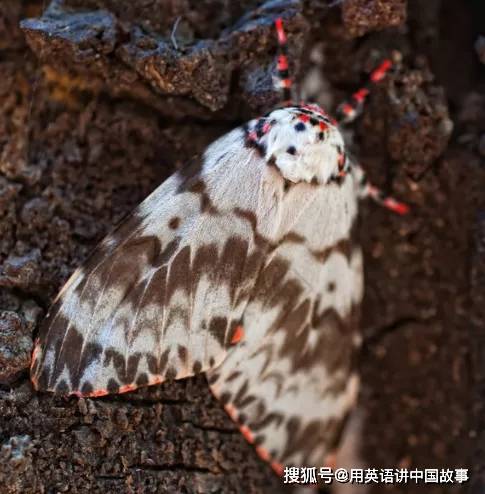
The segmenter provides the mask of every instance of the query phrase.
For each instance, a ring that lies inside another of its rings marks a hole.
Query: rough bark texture
[[[285,18],[290,44],[291,67],[307,91],[331,107],[358,85],[376,62],[396,48],[404,59],[371,98],[365,114],[354,126],[352,146],[374,182],[411,204],[412,214],[402,219],[369,203],[362,207],[362,238],[366,262],[366,291],[363,322],[364,346],[361,362],[363,387],[359,407],[362,416],[361,459],[371,467],[469,467],[472,480],[461,486],[425,486],[426,493],[466,492],[481,493],[485,490],[484,434],[485,382],[484,360],[485,218],[485,104],[483,55],[478,33],[485,30],[485,12],[480,2],[377,0],[349,0],[329,9],[323,1],[233,2],[227,0],[134,2],[105,0],[5,1],[0,4],[0,404],[0,493],[74,492],[267,493],[287,491],[266,464],[259,460],[210,393],[203,377],[96,400],[63,399],[32,392],[28,379],[29,354],[37,326],[57,290],[103,235],[164,179],[214,139],[243,120],[270,108],[279,97],[272,87],[275,47],[272,23],[277,14]],[[418,492],[415,484],[386,485],[386,492]],[[383,492],[383,485],[370,485],[367,492]],[[179,16],[178,29],[169,37]]]

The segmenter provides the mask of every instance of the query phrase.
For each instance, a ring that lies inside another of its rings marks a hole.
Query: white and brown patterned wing
[[[222,362],[233,333],[239,323],[260,269],[268,243],[257,235],[253,218],[261,216],[258,232],[269,239],[278,223],[278,192],[274,191],[271,178],[276,172],[267,167],[255,150],[245,147],[243,130],[236,129],[211,145],[206,151],[201,169],[188,177],[178,173],[168,179],[143,202],[126,222],[104,240],[84,266],[76,271],[59,294],[41,328],[33,356],[31,375],[36,389],[88,396],[128,391],[140,386],[158,383],[166,379],[181,378],[215,367]]]
[[[266,260],[249,303],[243,315],[244,339],[232,348],[220,367],[208,373],[209,383],[215,395],[221,400],[248,440],[255,444],[261,457],[271,462],[278,472],[283,465],[323,466],[327,456],[335,447],[347,415],[356,397],[358,380],[354,367],[354,357],[360,342],[358,330],[358,315],[362,294],[362,262],[360,250],[354,241],[357,206],[352,181],[349,176],[344,183],[311,190],[309,185],[296,185],[289,191],[295,195],[284,202],[289,219],[280,223],[291,229],[282,233],[279,245]],[[308,200],[302,205],[303,196]]]

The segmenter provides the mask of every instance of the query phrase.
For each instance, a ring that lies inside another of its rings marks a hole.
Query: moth
[[[353,359],[359,347],[358,315],[363,293],[362,256],[355,234],[359,198],[370,197],[397,213],[406,213],[406,206],[384,195],[368,182],[361,168],[347,155],[339,124],[354,119],[373,85],[383,79],[391,64],[387,59],[372,73],[369,83],[340,108],[340,123],[315,104],[291,104],[291,81],[288,75],[287,42],[281,17],[275,21],[279,48],[276,79],[286,104],[220,137],[206,149],[198,169],[191,174],[177,172],[160,185],[116,230],[106,237],[83,266],[76,270],[57,296],[40,329],[33,352],[31,378],[35,389],[82,397],[96,397],[205,373],[211,390],[257,452],[280,474],[285,465],[323,466],[334,449],[344,421],[356,398],[359,383]]]

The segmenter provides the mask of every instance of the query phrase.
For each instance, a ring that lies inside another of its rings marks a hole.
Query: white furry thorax
[[[344,142],[335,122],[331,119],[316,105],[298,107],[291,107],[274,110],[264,117],[250,121],[246,129],[248,140],[256,146],[268,162],[272,162],[280,171],[284,178],[292,182],[303,182],[326,184],[333,177],[337,176],[339,171],[339,161],[344,151]]]

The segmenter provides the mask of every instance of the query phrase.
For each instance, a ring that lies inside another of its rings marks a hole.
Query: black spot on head
[[[107,388],[108,392],[111,393],[118,393],[120,387],[118,383],[115,379],[111,378],[108,383]]]
[[[306,125],[302,122],[298,122],[294,127],[294,128],[297,132],[301,132],[306,130]]]
[[[319,132],[318,136],[319,140],[323,140],[324,138],[324,132]]]
[[[202,365],[200,361],[195,361],[193,365],[193,370],[194,374],[196,374],[200,373],[202,369]]]
[[[332,281],[328,283],[327,288],[328,292],[334,292],[336,287],[336,286],[335,282]]]
[[[296,150],[295,146],[290,146],[288,147],[286,152],[291,155],[295,155],[296,154]]]
[[[314,126],[318,125],[319,123],[317,119],[313,117],[311,117],[310,120],[309,119],[311,125]]]

